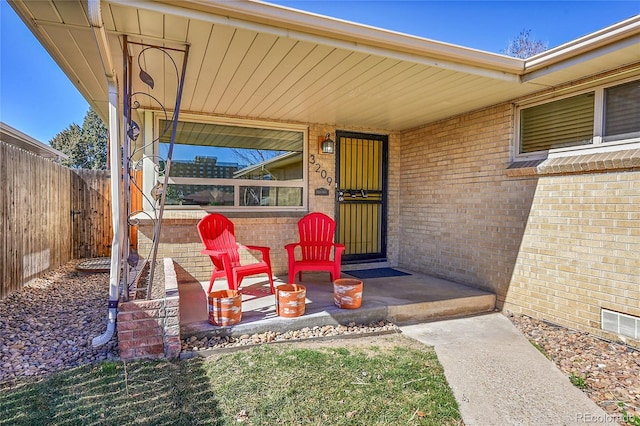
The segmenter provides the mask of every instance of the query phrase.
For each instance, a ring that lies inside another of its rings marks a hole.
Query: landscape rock
[[[105,331],[107,325],[109,276],[105,273],[80,273],[74,268],[80,261],[72,261],[26,284],[23,289],[12,293],[0,302],[0,363],[0,384],[27,376],[40,376],[81,365],[117,358],[117,339],[115,335],[104,347],[92,348],[91,340]]]
[[[526,316],[510,314],[509,318],[519,331],[546,354],[567,377],[578,377],[584,379],[586,386],[583,391],[602,408],[609,413],[622,415],[622,408],[618,405],[622,403],[627,414],[640,417],[640,355],[640,351],[624,344],[607,341],[584,332],[573,330]]]

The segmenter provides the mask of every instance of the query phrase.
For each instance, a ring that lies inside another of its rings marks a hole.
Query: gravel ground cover
[[[199,338],[195,336],[190,337],[183,340],[182,347],[183,354],[192,353],[209,350],[243,347],[260,344],[268,343],[315,339],[320,338],[327,338],[343,336],[356,337],[360,335],[366,335],[395,333],[399,333],[400,329],[393,323],[386,321],[378,321],[367,324],[357,324],[353,322],[346,325],[333,326],[333,325],[306,327],[302,329],[284,332],[269,332],[251,335],[247,334],[235,337],[226,336],[222,337],[205,337]]]
[[[90,274],[76,271],[77,261],[72,261],[31,282],[21,290],[13,293],[0,302],[0,388],[22,378],[43,376],[56,371],[105,360],[117,359],[117,339],[115,335],[104,347],[92,348],[91,339],[104,332],[106,325],[109,274]],[[510,319],[522,334],[538,347],[578,386],[593,400],[608,413],[621,413],[620,402],[628,414],[640,417],[640,352],[624,345],[599,339],[582,332],[574,331],[525,316],[509,315]],[[308,341],[314,338],[348,335],[370,336],[374,334],[399,332],[396,325],[383,321],[369,324],[316,327],[282,333],[272,332],[228,338],[188,338],[183,341],[183,352],[192,353],[202,350],[243,346],[280,341]]]
[[[519,331],[544,353],[564,373],[595,402],[609,414],[623,414],[619,403],[624,403],[624,409],[629,415],[640,416],[640,351],[619,343],[602,340],[583,332],[572,330],[522,315],[509,315],[510,319]]]
[[[75,266],[80,262],[72,261],[32,281],[21,290],[11,294],[0,302],[0,384],[23,377],[41,376],[53,372],[81,365],[117,358],[117,340],[114,336],[104,347],[92,348],[91,340],[106,330],[108,308],[107,304],[109,275],[105,273],[86,273],[76,271]]]

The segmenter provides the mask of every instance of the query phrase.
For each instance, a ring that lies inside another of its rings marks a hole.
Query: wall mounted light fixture
[[[335,153],[335,143],[330,137],[330,133],[327,133],[324,139],[322,140],[321,145],[321,152],[325,154],[331,154]]]

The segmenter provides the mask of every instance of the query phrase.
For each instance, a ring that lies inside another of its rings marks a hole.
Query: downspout
[[[117,308],[119,296],[119,285],[121,277],[122,243],[122,237],[120,214],[121,203],[120,178],[121,169],[119,162],[119,139],[117,111],[118,99],[117,83],[110,79],[108,83],[109,97],[109,136],[110,158],[111,186],[113,239],[112,240],[108,307],[107,326],[106,331],[102,334],[93,338],[92,343],[93,347],[105,345],[113,336],[115,332],[117,312]]]
[[[88,16],[97,44],[107,80],[108,88],[109,113],[108,122],[111,182],[112,214],[113,237],[112,242],[108,306],[107,327],[104,333],[91,339],[93,347],[105,345],[113,336],[116,328],[117,307],[119,298],[119,287],[121,279],[123,252],[123,235],[121,227],[121,199],[120,176],[122,172],[120,162],[120,157],[118,101],[118,87],[116,75],[113,68],[110,50],[108,44],[106,32],[102,23],[100,0],[88,0],[87,5]]]

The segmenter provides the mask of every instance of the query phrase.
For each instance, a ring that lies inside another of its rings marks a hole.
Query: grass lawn
[[[371,338],[257,346],[251,349],[177,362],[156,361],[122,362],[108,362],[72,369],[37,380],[26,381],[0,390],[0,425],[238,425],[458,425],[462,423],[456,403],[434,351],[400,335]]]

